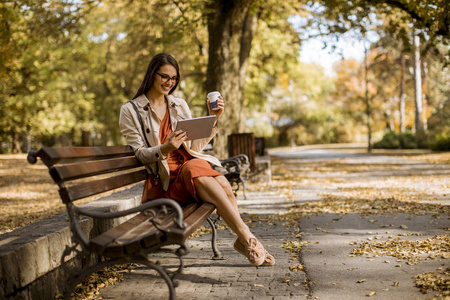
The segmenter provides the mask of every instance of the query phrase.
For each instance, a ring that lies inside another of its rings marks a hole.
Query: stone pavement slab
[[[218,231],[218,247],[227,260],[211,260],[212,254],[210,238],[210,234],[189,240],[190,252],[184,259],[185,265],[184,274],[178,275],[179,285],[176,289],[177,299],[189,300],[214,299],[268,299],[272,300],[291,299],[307,299],[308,289],[304,286],[305,272],[294,272],[289,270],[289,266],[297,265],[299,260],[291,260],[291,256],[281,246],[289,239],[294,237],[279,221],[270,223],[262,222],[255,222],[250,225],[254,233],[260,240],[268,251],[276,257],[276,265],[268,267],[255,267],[249,264],[247,259],[232,248],[236,237],[229,229]],[[168,291],[163,280],[155,276],[156,274],[145,268],[137,268],[132,272],[124,274],[124,281],[113,286],[109,286],[101,290],[99,296],[103,299],[167,299]],[[176,266],[177,261],[172,254],[163,256],[160,254],[153,257],[163,265]],[[249,216],[243,214],[244,219]]]

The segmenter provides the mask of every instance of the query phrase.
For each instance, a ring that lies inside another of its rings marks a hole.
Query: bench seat
[[[172,243],[173,235],[178,234],[177,238],[181,240],[186,240],[211,214],[215,209],[214,205],[206,203],[200,205],[193,203],[182,208],[185,226],[184,230],[178,233],[171,232],[172,238],[168,239],[168,234],[160,229],[167,230],[174,226],[175,211],[170,210],[165,214],[158,217],[156,221],[158,228],[152,223],[152,213],[140,213],[129,220],[113,228],[90,240],[89,249],[106,257],[115,258],[127,255],[137,255],[144,249],[160,247],[168,243]]]

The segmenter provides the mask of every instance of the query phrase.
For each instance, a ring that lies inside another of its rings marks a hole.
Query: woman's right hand
[[[163,146],[161,150],[164,155],[168,155],[169,152],[179,149],[181,145],[185,142],[187,138],[187,134],[186,132],[181,130],[176,130],[178,131],[173,132],[168,136],[167,141]]]

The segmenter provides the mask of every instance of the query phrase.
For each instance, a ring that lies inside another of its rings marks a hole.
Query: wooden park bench
[[[184,265],[183,258],[189,251],[185,241],[206,219],[212,227],[212,248],[214,252],[213,260],[223,258],[216,246],[216,234],[215,223],[210,216],[215,209],[213,205],[207,203],[201,204],[194,203],[181,208],[176,202],[170,199],[160,199],[147,202],[134,208],[121,211],[107,212],[103,209],[84,208],[80,205],[75,205],[75,201],[146,180],[147,172],[142,164],[136,158],[130,146],[107,146],[105,147],[71,147],[59,148],[45,147],[38,150],[31,150],[28,155],[29,163],[36,163],[38,156],[48,168],[51,176],[59,188],[60,197],[67,208],[72,234],[72,245],[67,245],[61,259],[61,264],[69,274],[64,296],[68,299],[78,284],[88,275],[107,266],[134,263],[143,264],[158,272],[169,287],[169,299],[175,299],[175,288],[177,284],[175,276],[181,273]],[[113,228],[96,236],[87,236],[82,229],[80,219],[84,217],[107,220],[125,216],[131,216],[128,220]],[[165,245],[175,245],[175,253],[179,260],[179,266],[177,270],[171,271],[147,259],[148,254],[164,250]],[[67,262],[74,253],[78,259],[93,257],[97,257],[95,264],[76,270],[67,266]]]

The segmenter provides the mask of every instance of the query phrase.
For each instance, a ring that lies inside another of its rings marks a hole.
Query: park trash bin
[[[244,154],[248,157],[250,164],[250,170],[251,172],[255,171],[256,166],[255,159],[255,139],[253,133],[233,133],[228,136],[228,156],[231,157],[242,154]]]

